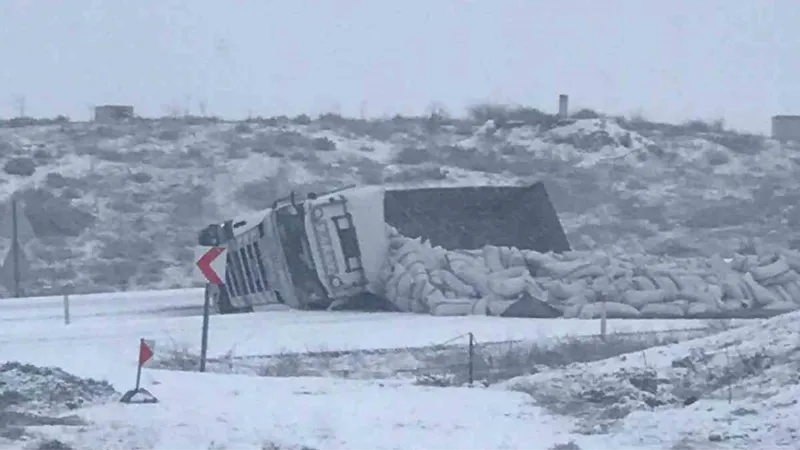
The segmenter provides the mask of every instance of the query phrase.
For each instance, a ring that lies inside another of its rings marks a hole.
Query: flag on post
[[[139,357],[139,365],[143,366],[154,356],[155,341],[153,340],[142,339],[140,342]]]

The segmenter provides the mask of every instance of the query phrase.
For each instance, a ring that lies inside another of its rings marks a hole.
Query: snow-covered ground
[[[394,449],[435,448],[546,449],[573,441],[584,450],[625,449],[693,448],[743,448],[758,442],[776,449],[798,437],[790,424],[796,415],[798,330],[797,313],[765,321],[739,321],[744,326],[718,335],[599,362],[548,371],[489,388],[442,388],[415,386],[401,380],[354,380],[311,378],[278,378],[165,371],[144,367],[141,384],[161,400],[155,405],[125,405],[114,402],[54,413],[66,424],[26,427],[27,437],[15,442],[0,440],[0,447],[17,449],[38,439],[55,439],[76,449],[267,448],[363,448]],[[599,333],[599,321],[570,319],[520,319],[477,316],[447,317],[391,313],[272,311],[211,317],[209,355],[262,355],[292,352],[420,347],[442,343],[470,331],[482,342],[524,339],[537,342]],[[18,318],[24,304],[0,311],[5,326],[0,333],[0,354],[4,359],[62,368],[75,375],[108,380],[120,393],[133,387],[139,338],[154,339],[156,356],[178,349],[198,350],[202,317],[143,317],[134,311],[99,317],[82,316],[67,326],[47,316]],[[701,320],[609,320],[608,332],[666,330],[699,327]],[[555,414],[550,398],[587,402],[584,415]],[[601,411],[622,411],[620,420],[608,420],[588,398],[587,389],[603,393],[612,400]],[[743,370],[742,381],[733,382],[730,404],[727,399],[728,385],[707,375],[714,373],[721,377],[733,370]],[[629,380],[656,371],[655,395]],[[178,305],[187,293],[175,291],[175,301],[162,294],[142,293],[140,298]],[[658,398],[664,406],[641,409],[642,395]],[[680,370],[688,390],[680,392],[673,381]],[[700,400],[684,408],[680,402],[693,392]],[[83,301],[79,295],[77,302],[114,303],[95,296]],[[47,299],[37,299],[32,305],[47,305]],[[763,354],[759,364],[752,355]]]
[[[535,340],[600,333],[599,321],[583,320],[520,319],[478,316],[442,317],[395,313],[323,312],[286,310],[234,315],[214,315],[210,319],[209,357],[266,355],[293,352],[407,348],[436,345],[471,332],[480,343],[513,340]],[[30,315],[20,320],[20,309],[12,309],[10,315],[0,308],[0,322],[14,324],[0,329],[0,354],[6,359],[61,367],[78,375],[108,379],[114,383],[122,381],[114,377],[118,367],[135,367],[139,338],[154,339],[163,352],[178,350],[198,351],[200,344],[202,316],[185,317],[121,315],[77,318],[68,325],[49,317],[38,319]],[[639,320],[611,319],[607,326],[609,333],[622,332],[676,330],[703,327],[703,320]],[[137,301],[139,293],[127,293],[127,301]],[[141,294],[143,299],[152,298],[156,294],[146,292]],[[183,299],[184,292],[177,291],[174,297]]]
[[[549,416],[523,393],[490,391],[480,388],[435,388],[414,386],[395,380],[360,381],[311,378],[281,379],[143,369],[142,385],[162,401],[155,405],[124,405],[115,403],[72,410],[87,426],[61,425],[28,427],[28,433],[57,439],[78,449],[149,448],[271,448],[267,444],[306,446],[313,448],[468,448],[543,448],[569,441],[573,420]],[[233,353],[240,356],[327,350],[383,349],[426,346],[442,343],[470,331],[482,342],[525,339],[544,341],[561,337],[599,333],[598,321],[521,319],[474,316],[446,317],[391,313],[270,311],[239,315],[211,317],[209,357]],[[20,301],[9,308],[0,309],[0,319],[9,325],[0,330],[0,355],[6,360],[60,367],[75,375],[108,380],[120,393],[133,387],[139,338],[156,340],[156,357],[176,349],[198,350],[202,317],[147,317],[124,307],[102,317],[80,316],[67,325],[47,315],[23,314],[26,305]],[[643,331],[693,328],[702,325],[699,320],[609,320],[608,332]],[[154,293],[127,293],[127,301],[140,300],[150,308],[182,305],[188,292],[174,291],[171,296]],[[76,304],[95,302],[113,311],[114,297],[76,297]],[[60,307],[55,300],[34,299],[30,309],[54,309]]]
[[[800,313],[795,312],[702,338],[628,354],[618,357],[517,378],[495,387],[529,393],[539,405],[547,407],[550,411],[577,419],[579,428],[587,435],[575,440],[584,448],[697,449],[713,448],[722,449],[782,448],[796,449],[800,438]]]
[[[464,388],[441,389],[399,385],[388,382],[367,382],[306,378],[283,379],[158,371],[147,376],[161,403],[153,405],[104,405],[81,411],[81,415],[95,424],[78,433],[65,427],[52,427],[44,433],[80,449],[262,449],[284,448],[345,449],[435,449],[458,448],[500,449],[547,448],[569,440],[570,421],[550,416],[531,404],[524,394]]]

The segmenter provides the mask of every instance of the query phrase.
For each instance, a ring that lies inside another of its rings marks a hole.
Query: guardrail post
[[[69,298],[69,294],[66,292],[64,292],[63,295],[64,318],[64,322],[66,326],[70,324],[70,317]]]
[[[603,296],[602,301],[600,329],[601,339],[606,342],[607,334],[607,305],[605,296]]]
[[[469,340],[468,347],[468,380],[470,387],[474,381],[474,336],[472,332],[469,332],[468,335]]]

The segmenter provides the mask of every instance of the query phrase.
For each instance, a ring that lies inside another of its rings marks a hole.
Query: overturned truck
[[[300,198],[294,195],[275,201],[271,209],[206,227],[199,235],[200,252],[216,254],[221,264],[205,289],[220,313],[252,311],[254,306],[282,303],[297,309],[387,310],[442,315],[473,314],[512,317],[716,318],[727,317],[766,317],[800,308],[800,252],[780,249],[722,257],[671,258],[641,253],[624,253],[611,248],[573,252],[543,184],[519,187],[461,187],[410,189],[388,189],[377,187],[356,187]]]
[[[519,252],[514,262],[496,260],[506,272],[492,278],[494,287],[475,288],[466,281],[453,277],[476,278],[464,264],[471,253],[495,250],[497,259],[512,249],[529,249],[538,253],[561,253],[571,248],[542,182],[526,186],[483,186],[399,189],[376,187],[350,187],[322,194],[310,194],[300,199],[294,193],[275,201],[269,209],[218,224],[211,224],[200,232],[198,242],[201,247],[217,247],[226,265],[218,280],[205,287],[219,313],[252,311],[254,306],[281,303],[297,309],[342,309],[406,311],[439,315],[487,314],[502,316],[555,317],[563,313],[529,292],[524,255]]]

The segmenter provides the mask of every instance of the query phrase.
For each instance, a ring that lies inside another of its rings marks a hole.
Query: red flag
[[[143,339],[140,340],[139,359],[139,366],[144,365],[147,361],[151,359],[153,355],[153,351],[150,344]]]

